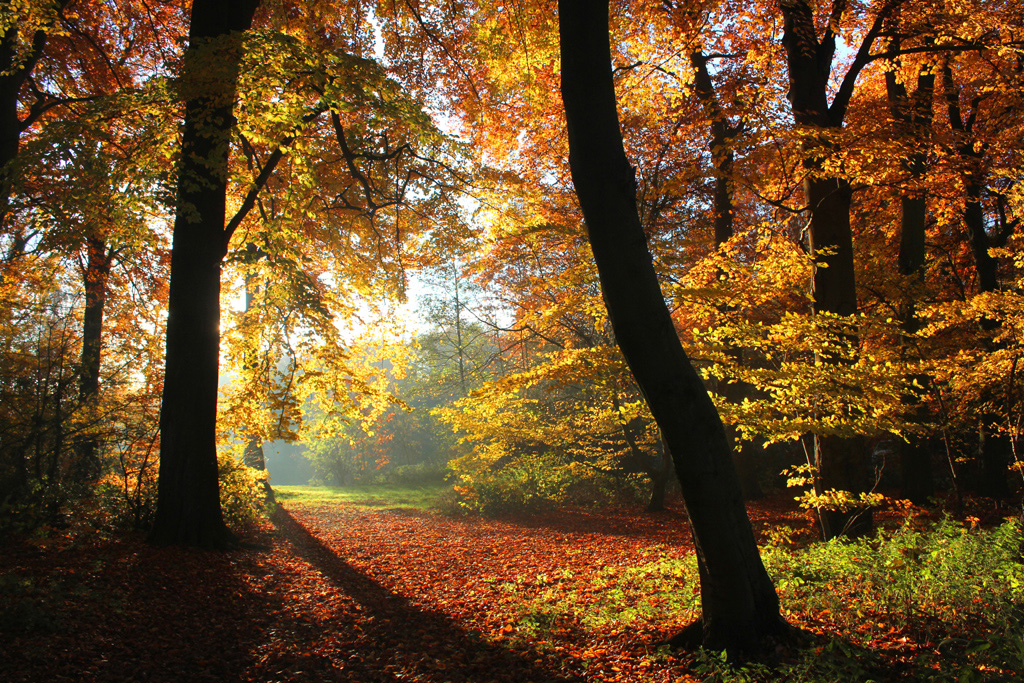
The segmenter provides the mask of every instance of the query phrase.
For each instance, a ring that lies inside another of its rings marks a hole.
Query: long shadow
[[[348,625],[359,633],[343,665],[347,681],[391,681],[395,680],[484,682],[491,681],[510,681],[526,683],[556,683],[582,680],[559,672],[535,653],[508,649],[492,643],[460,626],[444,613],[424,608],[391,591],[350,565],[306,529],[286,510],[279,506],[271,519],[297,555],[312,565],[337,587],[362,606],[355,623]]]
[[[318,635],[304,616],[290,613],[286,594],[256,589],[245,579],[259,576],[259,553],[248,549],[225,553],[141,544],[140,539],[119,539],[111,541],[90,541],[55,552],[13,553],[0,554],[0,579],[9,574],[25,577],[21,611],[28,617],[15,624],[3,608],[11,590],[0,585],[0,619],[0,681],[74,681],[102,683],[219,683],[223,681],[298,681],[347,680],[308,646]],[[397,681],[382,674],[365,680]]]

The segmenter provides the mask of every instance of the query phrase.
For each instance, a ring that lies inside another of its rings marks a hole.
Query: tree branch
[[[224,228],[223,237],[225,247],[240,224],[247,216],[256,203],[259,194],[269,181],[277,165],[283,156],[286,148],[297,138],[302,128],[313,121],[329,108],[328,104],[322,101],[315,109],[305,115],[294,129],[292,133],[283,138],[264,164],[238,210]]]

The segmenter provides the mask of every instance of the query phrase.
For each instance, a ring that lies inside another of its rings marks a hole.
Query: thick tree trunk
[[[702,574],[701,589],[702,601],[701,640],[704,645],[738,654],[760,652],[764,637],[778,637],[789,631],[779,612],[778,597],[761,561],[744,504],[724,427],[702,382],[682,348],[658,282],[637,211],[634,170],[626,160],[617,115],[610,55],[607,2],[588,0],[560,0],[559,5],[562,69],[562,95],[566,110],[572,177],[585,219],[608,312],[618,343],[660,428],[674,462],[689,517]]]
[[[75,467],[76,481],[84,484],[99,475],[100,468],[98,453],[99,441],[94,428],[98,417],[95,413],[99,397],[104,307],[111,260],[105,240],[95,237],[86,239],[87,260],[83,280],[85,303],[83,314],[82,343],[79,398],[82,406],[88,413],[85,433],[78,442]]]
[[[185,79],[193,84],[202,78],[203,93],[187,101],[186,107],[171,258],[171,276],[168,305],[166,370],[161,417],[161,444],[157,510],[151,541],[162,544],[181,544],[212,548],[228,547],[233,541],[221,515],[215,440],[219,357],[220,268],[228,244],[225,229],[225,195],[238,66],[241,58],[241,32],[248,29],[259,0],[194,0],[192,11]],[[219,47],[200,62],[197,49],[214,43]]]

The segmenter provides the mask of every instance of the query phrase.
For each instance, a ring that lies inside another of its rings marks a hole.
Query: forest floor
[[[693,552],[687,525],[679,503],[660,513],[645,513],[635,508],[563,509],[516,519],[453,518],[418,508],[297,499],[283,502],[268,523],[246,535],[244,548],[224,553],[148,546],[142,538],[107,535],[91,528],[74,528],[2,549],[0,562],[0,681],[27,681],[354,681],[504,682],[585,681],[684,682],[721,677],[711,656],[669,652],[658,644],[690,618],[698,587],[671,566]],[[656,578],[687,599],[669,606],[659,596],[629,595],[630,613],[615,614],[624,603],[608,603],[608,592],[629,590],[612,579],[660,561],[668,570]],[[750,504],[750,514],[758,534],[787,526],[794,536],[812,535],[812,520],[785,495]],[[878,644],[868,668],[894,665],[892,680],[926,680],[900,667],[908,648],[938,648],[935,643],[911,643],[895,634]],[[792,613],[786,617],[815,634],[809,646],[820,653],[830,640],[828,616]],[[856,669],[865,658],[850,655],[842,661]],[[953,675],[947,680],[984,680]]]

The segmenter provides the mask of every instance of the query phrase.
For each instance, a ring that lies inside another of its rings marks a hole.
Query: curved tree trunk
[[[694,536],[701,576],[702,615],[699,642],[735,654],[760,652],[765,636],[781,636],[789,631],[780,614],[777,595],[761,561],[743,500],[724,427],[702,382],[682,348],[659,285],[637,211],[634,170],[625,157],[616,109],[609,43],[607,2],[588,0],[560,0],[559,5],[562,69],[562,95],[567,116],[571,171],[599,273],[603,295],[618,343],[660,428],[674,462]]]
[[[200,93],[187,101],[186,106],[171,259],[171,276],[168,305],[166,370],[161,417],[161,443],[157,509],[151,541],[162,544],[181,544],[212,548],[228,547],[234,541],[221,516],[215,439],[219,361],[220,269],[228,245],[225,229],[225,193],[238,68],[241,57],[241,32],[249,28],[259,0],[194,0],[184,78],[191,85],[202,83]],[[196,49],[204,48],[204,59]]]

